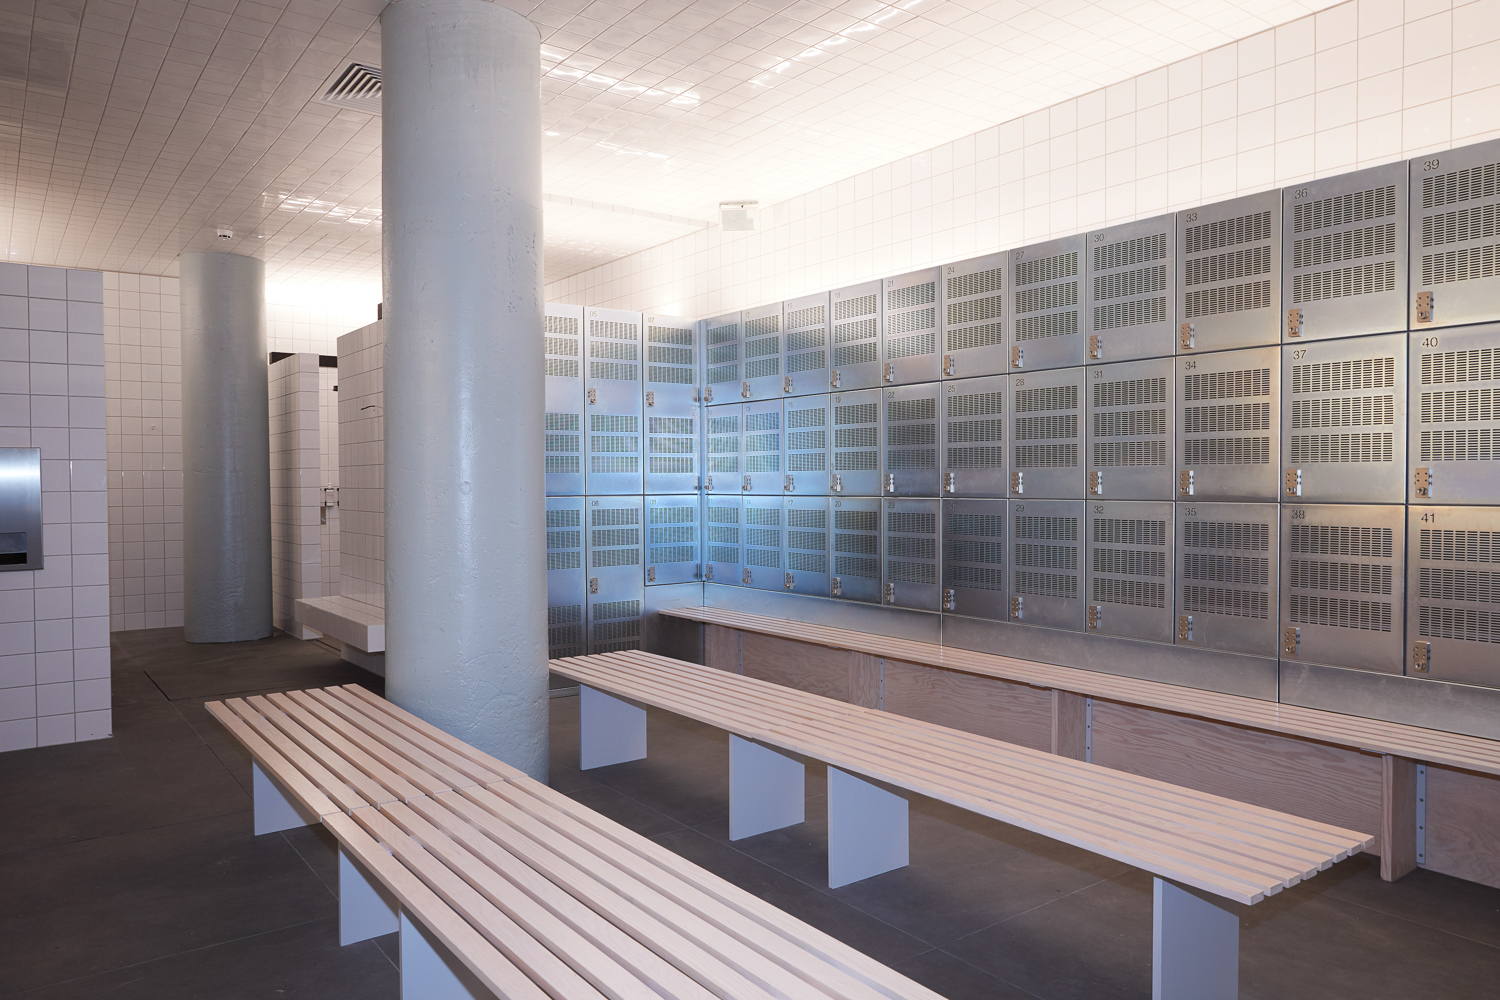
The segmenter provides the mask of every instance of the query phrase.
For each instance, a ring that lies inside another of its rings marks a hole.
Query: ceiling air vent
[[[352,63],[329,78],[319,101],[376,115],[381,114],[381,69],[377,67],[356,63]]]

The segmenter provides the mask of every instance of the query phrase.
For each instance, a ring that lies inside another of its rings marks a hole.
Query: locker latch
[[[952,376],[956,374],[954,357],[951,353],[943,356],[943,375]]]
[[[597,388],[589,387],[586,392],[588,404],[597,404]]]
[[[1434,296],[1431,291],[1419,292],[1416,297],[1416,322],[1423,323],[1433,323],[1434,309]]]
[[[1096,470],[1091,470],[1088,474],[1088,489],[1091,494],[1096,495],[1102,495],[1102,471]]]
[[[742,485],[742,491],[752,491],[752,476],[748,474],[743,476]]]
[[[942,609],[946,611],[952,611],[956,610],[956,591],[953,589],[945,589],[943,592]]]
[[[951,494],[956,491],[956,474],[952,472],[947,472],[944,477],[944,492]]]
[[[831,481],[830,488],[832,492],[842,492],[842,484],[841,477],[838,473],[831,476]]]
[[[645,394],[645,403],[647,407],[654,407],[655,403],[655,395],[654,391],[647,391]]]
[[[1177,639],[1180,641],[1190,641],[1192,638],[1193,615],[1179,615],[1177,621]]]
[[[841,375],[839,370],[834,369],[831,375],[830,384],[832,388],[839,388],[841,381]]]
[[[741,392],[741,398],[751,398],[751,389],[748,381],[742,381]]]
[[[1011,491],[1016,494],[1024,494],[1024,473],[1020,471],[1014,471],[1011,477]]]
[[[888,604],[894,604],[896,599],[895,583],[888,583],[884,585],[884,601]]]
[[[784,575],[784,589],[789,590],[793,589],[794,583],[793,573],[787,572]]]
[[[588,583],[589,594],[597,594],[599,591],[599,579],[596,577],[590,577]]]
[[[887,474],[885,484],[885,491],[892,494],[896,493],[895,476],[892,472],[891,474]]]
[[[1286,496],[1295,497],[1302,495],[1302,471],[1297,468],[1286,468],[1284,474],[1284,491]]]
[[[1183,350],[1192,350],[1195,346],[1195,324],[1191,323],[1181,323],[1179,329],[1179,348]]]
[[[742,584],[747,586],[752,585],[753,580],[752,571],[748,568],[742,569]]]
[[[1430,642],[1419,642],[1414,644],[1412,648],[1413,661],[1413,672],[1428,673],[1430,666]]]
[[[793,392],[793,380],[791,376],[785,376],[783,382],[783,391],[788,394]]]
[[[1023,620],[1023,597],[1016,596],[1011,598],[1010,607],[1010,617],[1017,620]]]
[[[784,491],[789,492],[794,492],[794,476],[788,473],[784,478]]]
[[[895,382],[895,372],[893,362],[885,362],[883,368],[883,377],[885,382]]]
[[[652,583],[656,582],[656,568],[653,566],[647,567],[646,574],[646,583]]]
[[[711,403],[713,400],[713,391],[711,386],[705,388],[703,391],[703,403]]]
[[[1282,652],[1286,655],[1293,655],[1297,653],[1300,643],[1300,628],[1294,627],[1285,627],[1283,634],[1283,641]]]
[[[1011,349],[1011,367],[1016,368],[1023,368],[1024,356],[1023,348],[1018,345],[1013,345]]]
[[[712,581],[714,577],[713,565],[709,564],[705,564],[703,576],[706,581]]]
[[[842,596],[842,586],[841,579],[836,576],[831,578],[830,583],[830,596],[837,597]]]
[[[1287,323],[1286,334],[1288,338],[1300,338],[1302,334],[1303,322],[1303,310],[1294,308],[1287,311]]]
[[[1416,496],[1424,498],[1431,498],[1432,476],[1430,467],[1417,467],[1414,471],[1414,488]]]
[[[713,475],[709,475],[704,478],[704,489],[707,491],[712,491],[714,487]]]
[[[1182,470],[1179,474],[1179,494],[1183,496],[1190,496],[1194,495],[1194,472],[1190,470]]]
[[[1102,338],[1098,335],[1090,335],[1088,343],[1088,355],[1090,359],[1097,360],[1102,359]]]
[[[1102,606],[1096,604],[1086,605],[1086,629],[1097,630],[1100,626],[1102,619]]]

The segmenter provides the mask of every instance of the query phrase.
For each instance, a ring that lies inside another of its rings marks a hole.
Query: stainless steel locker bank
[[[550,497],[546,499],[548,659],[583,655],[587,652],[585,610],[587,599],[587,575],[584,563],[584,517],[585,497]]]
[[[938,449],[939,445],[938,411],[941,383],[931,382],[882,390],[883,491],[885,495],[936,497],[939,491]]]
[[[740,350],[741,313],[735,312],[703,320],[704,370],[704,389],[701,400],[706,403],[730,403],[740,400],[742,368]]]
[[[1081,314],[1084,308],[1079,288],[1084,279],[1085,237],[1079,235],[1052,240],[1010,251],[1008,279],[1011,295],[1011,328],[1010,367],[1012,371],[1063,368],[1084,364],[1087,333]]]
[[[588,309],[586,316],[586,340],[588,364],[585,374],[586,443],[588,458],[585,485],[588,495],[641,495],[643,488],[643,400],[641,384],[642,333],[641,314],[605,309]]]
[[[1401,674],[1404,654],[1402,602],[1405,555],[1405,508],[1401,505],[1317,505],[1285,504],[1282,509],[1280,595],[1281,659]]]
[[[832,313],[832,345],[830,387],[836,390],[848,390],[877,387],[883,380],[881,341],[881,281],[871,281],[830,292],[830,306]]]
[[[696,582],[701,579],[701,554],[699,536],[701,518],[700,497],[694,494],[663,496],[649,496],[645,497],[647,544],[645,563],[645,582],[647,586]]]
[[[643,624],[644,576],[642,569],[642,497],[587,497],[588,611],[589,653],[598,653],[640,648]]]
[[[830,398],[828,393],[787,398],[783,403],[784,469],[784,491],[790,495],[808,496],[827,495],[830,491],[829,451],[831,434]]]
[[[1010,502],[1009,620],[1016,623],[1077,631],[1084,627],[1084,596],[1082,562],[1085,525],[1084,500],[1026,500]]]
[[[1089,496],[1111,499],[1156,500],[1172,499],[1176,492],[1175,442],[1176,408],[1174,404],[1177,362],[1170,357],[1088,367],[1085,386],[1087,441],[1086,489]]]
[[[1005,497],[1009,492],[1008,457],[1005,410],[1010,378],[1004,374],[970,379],[950,380],[942,384],[942,435],[940,488],[944,496],[965,497]]]
[[[1087,526],[1085,631],[1167,643],[1172,642],[1173,630],[1175,512],[1172,501],[1088,501]]]
[[[1175,323],[1176,287],[1175,215],[1165,215],[1087,233],[1087,357],[1090,362],[1107,362],[1171,356],[1177,352]]]
[[[1276,501],[1281,496],[1280,433],[1281,356],[1279,347],[1272,347],[1177,358],[1177,500]]]
[[[737,495],[706,495],[703,500],[704,519],[703,524],[704,581],[728,585],[741,585],[743,565],[742,558],[742,498]]]
[[[704,434],[704,464],[703,489],[706,494],[730,494],[737,495],[743,491],[743,475],[741,469],[741,404],[733,404],[709,406],[703,409]]]
[[[941,273],[939,268],[930,268],[884,280],[883,379],[886,384],[902,385],[936,380],[940,377],[938,344],[939,322],[939,285]]]
[[[1007,372],[1010,367],[1004,277],[1008,262],[1008,253],[1002,252],[976,258],[943,267],[943,333],[941,369],[944,378],[994,375]]]
[[[1500,507],[1441,507],[1413,506],[1408,508],[1406,671],[1407,675],[1493,686],[1500,685],[1500,579]]]
[[[682,493],[696,491],[700,486],[699,398],[700,364],[697,322],[676,317],[646,315],[645,322],[646,364],[643,384],[646,427],[646,466],[644,476],[644,490],[648,493]]]
[[[784,491],[784,475],[782,469],[782,400],[778,398],[744,403],[741,408],[741,447],[742,493],[760,495],[781,495]]]
[[[882,491],[880,464],[880,426],[881,390],[877,388],[852,392],[834,392],[830,398],[832,433],[830,492],[836,495],[855,496],[879,496]]]
[[[881,572],[882,602],[889,605],[933,611],[941,608],[940,578],[940,502],[936,499],[888,499],[883,502]]]
[[[743,534],[741,583],[745,586],[765,590],[784,590],[783,547],[783,523],[782,498],[778,496],[745,496],[742,501]]]
[[[1420,331],[1449,326],[1500,320],[1500,270],[1495,265],[1497,246],[1495,218],[1500,202],[1500,140],[1492,140],[1445,152],[1418,157],[1408,162],[1412,219],[1410,230],[1409,330]]]
[[[1178,354],[1184,354],[1280,343],[1279,313],[1281,302],[1281,191],[1277,189],[1177,213],[1178,245]]]
[[[742,313],[741,336],[742,381],[739,394],[745,399],[757,399],[780,398],[785,392],[782,350],[782,306],[780,302],[746,310]]]
[[[790,592],[827,597],[830,593],[831,518],[830,503],[827,497],[786,497],[783,502],[783,519],[785,527],[785,559],[784,588]]]
[[[826,392],[829,387],[829,292],[821,292],[783,302],[785,337],[784,351],[786,376],[783,384],[786,393],[793,395]]]
[[[1083,406],[1086,377],[1082,367],[1011,375],[1011,453],[1010,494],[1012,498],[1029,497],[1067,499],[1083,497],[1085,488]]]
[[[1174,504],[1177,520],[1176,615],[1175,644],[1273,657],[1278,654],[1277,601],[1280,505],[1273,503],[1178,503]]]
[[[834,497],[830,499],[833,530],[832,549],[833,561],[829,592],[833,597],[869,603],[879,603],[881,599],[881,505],[885,502],[875,497],[854,498]]]
[[[583,307],[549,304],[544,307],[544,342],[545,370],[544,382],[545,430],[544,459],[545,491],[548,496],[579,496],[585,493],[583,424],[586,399],[583,380],[584,330]]]
[[[1009,619],[1006,578],[1008,501],[1001,499],[957,499],[943,501],[942,610],[946,613],[1002,621]]]
[[[1500,323],[1469,328],[1410,332],[1409,405],[1409,461],[1413,468],[1408,481],[1408,503],[1475,504],[1500,504]]]

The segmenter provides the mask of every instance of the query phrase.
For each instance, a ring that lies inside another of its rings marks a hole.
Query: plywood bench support
[[[733,841],[800,823],[805,820],[805,767],[801,761],[754,742],[730,734],[729,839]]]
[[[739,674],[743,672],[741,655],[742,643],[742,634],[740,630],[714,625],[705,625],[704,647],[705,655],[705,665],[732,673]]]
[[[1157,876],[1154,881],[1153,948],[1153,1000],[1234,1000],[1238,997],[1239,917],[1221,902]]]
[[[401,1000],[496,1000],[495,996],[440,942],[403,910],[399,916]]]
[[[580,769],[585,770],[645,758],[647,754],[647,723],[645,709],[587,686],[580,685]]]
[[[304,808],[261,768],[259,762],[252,762],[252,774],[254,835],[261,835],[316,824],[320,818]]]
[[[340,945],[344,946],[399,931],[399,903],[382,884],[373,878],[340,845],[338,870],[339,884]]]
[[[1417,763],[1410,759],[1388,754],[1382,756],[1381,812],[1380,844],[1381,852],[1381,878],[1389,882],[1399,879],[1417,867],[1418,856],[1417,837],[1418,820],[1417,791]]]
[[[1051,753],[1077,760],[1089,760],[1088,722],[1089,700],[1086,696],[1057,689],[1051,689],[1052,709],[1052,738]]]
[[[906,798],[831,766],[827,770],[828,796],[828,859],[830,888],[835,888],[909,865],[909,806]]]

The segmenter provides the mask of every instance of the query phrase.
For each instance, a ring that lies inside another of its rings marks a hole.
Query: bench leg
[[[633,704],[584,685],[580,685],[580,768],[584,770],[645,758],[647,754],[647,723],[645,710]]]
[[[281,788],[256,762],[252,761],[253,813],[254,835],[259,835],[316,824],[320,819],[307,811]]]
[[[909,808],[906,798],[830,766],[827,770],[828,798],[828,842],[829,886],[835,888],[909,865]]]
[[[399,902],[381,885],[367,874],[364,870],[341,846],[339,850],[339,889],[340,945],[344,946],[395,932],[399,929]]]
[[[805,818],[805,767],[801,762],[769,748],[730,734],[730,774],[729,839],[733,841],[803,822]]]
[[[494,995],[440,942],[403,910],[400,915],[400,975],[402,1000],[494,1000]]]
[[[1238,993],[1239,951],[1239,917],[1217,902],[1167,880],[1154,878],[1153,959],[1153,1000],[1236,1000]]]

